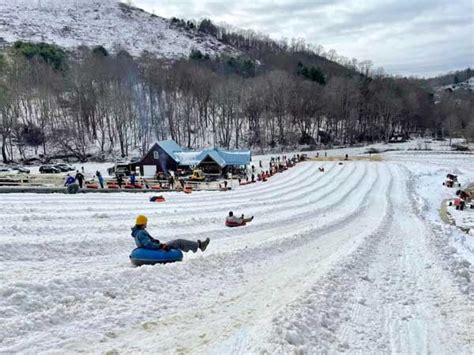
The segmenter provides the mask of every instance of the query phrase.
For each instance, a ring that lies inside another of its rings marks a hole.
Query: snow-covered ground
[[[83,45],[91,47],[98,46],[104,46],[107,50],[115,52],[123,48],[136,57],[146,51],[160,57],[173,59],[188,56],[193,48],[211,55],[224,53],[235,54],[236,50],[223,44],[211,36],[195,31],[187,31],[178,29],[170,25],[170,21],[166,19],[126,5],[117,0],[0,0],[0,46],[3,41],[10,44],[19,40],[35,42],[43,42],[52,43],[67,49],[74,49]]]
[[[472,354],[474,349],[474,237],[441,222],[438,211],[442,200],[455,192],[441,185],[447,172],[457,172],[462,183],[474,180],[474,159],[467,155],[400,151],[386,152],[383,162],[304,162],[266,182],[243,186],[228,192],[164,193],[167,200],[163,205],[150,203],[146,194],[35,195],[31,194],[0,195],[0,353],[206,353],[211,354],[246,353],[397,353]],[[135,217],[139,213],[148,215],[150,234],[164,241],[176,238],[196,239],[210,236],[211,242],[206,253],[186,254],[182,263],[133,268],[127,258],[134,245],[129,231]],[[255,216],[255,220],[245,227],[228,229],[223,222],[228,210]],[[336,153],[355,155],[361,151],[348,149]],[[317,169],[325,166],[324,174]]]

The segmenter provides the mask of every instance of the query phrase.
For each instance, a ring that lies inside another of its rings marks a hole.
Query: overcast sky
[[[196,19],[209,18],[217,23],[223,22],[245,29],[252,29],[269,35],[273,38],[303,38],[307,43],[323,45],[326,50],[335,49],[338,54],[351,58],[356,57],[359,61],[371,59],[376,67],[383,66],[387,73],[404,75],[431,76],[453,70],[474,67],[474,0],[272,0],[132,0],[135,5],[163,17],[176,17],[188,19]]]

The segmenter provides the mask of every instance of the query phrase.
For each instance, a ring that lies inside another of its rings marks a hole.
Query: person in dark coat
[[[175,184],[174,177],[172,176],[170,176],[168,180],[170,189],[173,190],[174,188],[174,182]]]
[[[245,218],[244,214],[241,215],[241,217],[236,217],[231,210],[226,218],[225,224],[228,226],[232,227],[233,226],[242,226],[249,222],[253,221],[254,217],[252,216],[248,218]]]
[[[75,178],[77,181],[80,188],[83,188],[84,176],[83,174],[78,171],[80,170],[77,170],[76,173]]]
[[[116,178],[117,183],[120,189],[122,187],[123,183],[123,177],[120,175],[119,174]]]

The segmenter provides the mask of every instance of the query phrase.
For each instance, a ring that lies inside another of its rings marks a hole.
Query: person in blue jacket
[[[97,170],[96,175],[97,177],[100,185],[103,190],[104,188],[104,179],[100,172],[98,171]]]
[[[182,239],[178,239],[162,243],[158,240],[153,238],[146,230],[148,220],[146,216],[140,215],[136,217],[135,225],[132,229],[132,235],[138,248],[161,250],[178,249],[184,252],[192,251],[195,253],[199,249],[203,252],[205,251],[210,241],[209,237],[202,241],[201,240],[193,241]]]
[[[66,180],[64,186],[68,186],[74,184],[76,181],[75,177],[74,177],[69,174],[67,174]]]
[[[136,176],[134,172],[132,172],[130,176],[130,183],[131,185],[135,185],[136,183]]]

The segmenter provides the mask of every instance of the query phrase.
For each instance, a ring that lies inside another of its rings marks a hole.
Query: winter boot
[[[203,252],[205,251],[210,241],[210,240],[208,237],[206,240],[202,241],[198,240],[199,245],[199,249]]]

